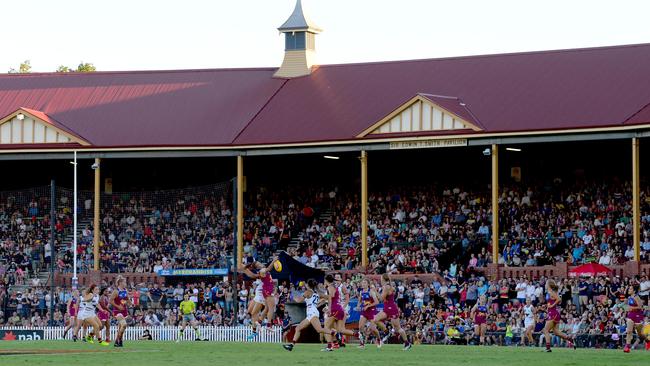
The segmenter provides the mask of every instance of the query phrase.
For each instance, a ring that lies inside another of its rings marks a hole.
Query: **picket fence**
[[[217,342],[246,342],[269,343],[278,343],[282,342],[282,328],[276,327],[269,329],[262,327],[254,339],[250,342],[247,338],[251,333],[251,328],[246,326],[230,327],[199,326],[200,337],[208,341]],[[145,330],[149,330],[154,341],[176,341],[179,335],[179,328],[170,326],[150,327],[138,327],[128,327],[124,335],[124,340],[127,341],[137,340],[142,336]],[[64,327],[0,327],[1,330],[43,331],[44,336],[44,340],[59,340],[63,339]],[[183,335],[180,341],[194,341],[195,337],[195,332],[189,325],[185,330]],[[111,340],[115,339],[117,328],[115,325],[110,328]],[[69,331],[66,339],[71,339],[71,331]],[[101,334],[104,335],[104,329]]]

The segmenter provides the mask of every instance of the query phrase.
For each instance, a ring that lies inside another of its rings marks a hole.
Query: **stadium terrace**
[[[327,343],[322,351],[333,352],[358,339],[360,348],[402,341],[404,352],[419,344],[529,346],[573,348],[650,349],[648,304],[650,287],[650,184],[641,164],[650,159],[650,149],[640,148],[650,133],[650,44],[338,65],[317,64],[317,39],[322,30],[308,19],[299,0],[289,18],[278,29],[285,39],[285,55],[280,67],[264,68],[75,73],[0,74],[0,205],[0,325],[4,339],[26,338],[26,332],[48,340],[69,338],[119,348],[134,345],[136,350],[149,340],[189,341],[274,342],[290,353],[307,341]]]
[[[499,211],[499,156],[529,146],[557,143],[569,152],[573,143],[594,142],[630,149],[631,200],[633,264],[641,261],[640,141],[650,133],[650,87],[645,76],[650,75],[650,43],[607,47],[355,64],[319,65],[316,61],[316,39],[322,30],[306,17],[299,0],[293,13],[278,30],[285,36],[285,56],[280,68],[219,69],[117,72],[9,74],[0,76],[0,160],[15,161],[70,159],[74,151],[80,159],[95,159],[94,216],[95,271],[99,268],[101,166],[112,159],[213,158],[236,160],[237,207],[244,208],[244,159],[254,160],[256,156],[281,156],[327,154],[326,158],[338,159],[340,154],[359,155],[360,241],[361,267],[368,267],[368,161],[387,152],[405,159],[406,150],[416,151],[416,158],[428,159],[434,154],[457,155],[459,150],[479,150],[491,160],[491,212]],[[244,253],[244,209],[238,209],[236,216],[239,261]],[[499,235],[491,235],[491,264],[498,266]],[[521,164],[509,161],[510,179],[520,180]],[[500,233],[499,220],[488,219],[491,233]],[[631,273],[639,273],[639,265],[628,265]]]
[[[292,14],[278,29],[285,37],[285,56],[280,68],[221,69],[117,72],[11,74],[0,76],[0,159],[13,161],[69,159],[74,151],[80,159],[95,159],[94,269],[99,271],[101,160],[128,158],[237,158],[236,233],[239,263],[244,255],[244,160],[263,155],[326,154],[325,158],[340,159],[336,154],[352,153],[360,155],[360,238],[361,268],[368,267],[368,163],[373,153],[417,150],[417,157],[430,157],[430,149],[444,148],[446,154],[474,147],[485,148],[483,154],[491,157],[491,213],[499,210],[499,155],[522,149],[514,146],[591,141],[627,141],[631,149],[631,199],[633,264],[629,273],[638,273],[641,254],[640,140],[647,136],[650,125],[650,86],[644,76],[650,75],[650,43],[607,47],[355,64],[319,65],[316,61],[316,39],[322,30],[307,18],[299,0]],[[499,235],[491,235],[491,273],[498,274]],[[512,165],[510,178],[520,181],[521,167]],[[499,219],[489,219],[490,232],[499,233]]]

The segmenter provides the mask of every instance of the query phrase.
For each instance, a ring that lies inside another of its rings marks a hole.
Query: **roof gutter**
[[[555,130],[531,132],[467,134],[436,136],[421,136],[313,142],[282,144],[258,145],[200,146],[119,147],[80,147],[76,148],[8,149],[0,149],[0,160],[17,160],[24,159],[27,153],[35,155],[34,159],[38,159],[37,155],[42,154],[48,155],[50,159],[67,158],[70,153],[77,151],[80,158],[92,158],[97,157],[114,158],[121,157],[125,158],[144,157],[209,157],[246,155],[250,156],[261,155],[271,155],[370,150],[390,150],[390,143],[401,142],[411,142],[435,140],[467,139],[467,146],[482,146],[494,144],[534,143],[603,140],[650,137],[650,124],[643,125],[608,127],[583,129],[579,130]]]

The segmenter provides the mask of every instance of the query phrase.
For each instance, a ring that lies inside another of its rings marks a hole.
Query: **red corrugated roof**
[[[642,109],[635,113],[629,118],[625,121],[626,124],[630,124],[631,125],[645,123],[650,123],[650,103],[646,104]],[[650,80],[650,76],[648,79]]]
[[[309,76],[288,80],[272,78],[275,69],[244,69],[82,73],[62,74],[0,75],[0,116],[7,115],[22,107],[40,111],[78,135],[101,147],[246,145],[350,140],[418,93],[455,97],[464,103],[485,133],[546,130],[629,125],[650,122],[650,82],[650,44],[599,48],[377,63],[320,66]]]
[[[551,51],[410,61],[322,66],[309,76],[291,80],[240,136],[235,142],[241,144],[319,141],[354,137],[419,92],[457,97],[467,104],[486,132],[530,131],[556,129],[572,129],[621,125],[632,114],[650,102],[650,44],[574,50]]]
[[[21,107],[41,111],[97,146],[123,146],[212,145],[229,144],[285,81],[272,78],[275,69],[244,69],[240,70],[199,70],[148,72],[109,72],[62,74],[0,75],[0,116],[5,116]]]

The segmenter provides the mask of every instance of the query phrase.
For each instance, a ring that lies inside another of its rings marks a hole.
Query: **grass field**
[[[321,345],[298,345],[293,352],[287,352],[278,344],[187,342],[177,344],[170,342],[128,342],[123,349],[63,341],[36,341],[32,342],[0,342],[0,366],[19,365],[59,365],[88,366],[92,365],[149,366],[176,365],[183,366],[218,365],[241,366],[255,365],[276,366],[296,365],[319,366],[348,365],[352,366],[371,365],[469,365],[491,366],[522,365],[528,366],[547,365],[559,366],[566,365],[586,365],[590,366],[609,365],[623,366],[628,365],[650,365],[650,352],[638,350],[626,355],[621,351],[585,349],[555,349],[553,353],[548,354],[537,348],[457,346],[418,346],[407,352],[401,351],[401,346],[388,345],[379,350],[373,346],[363,350],[350,347],[329,353],[320,352]],[[6,354],[21,351],[29,354]],[[42,352],[51,354],[38,354]]]

